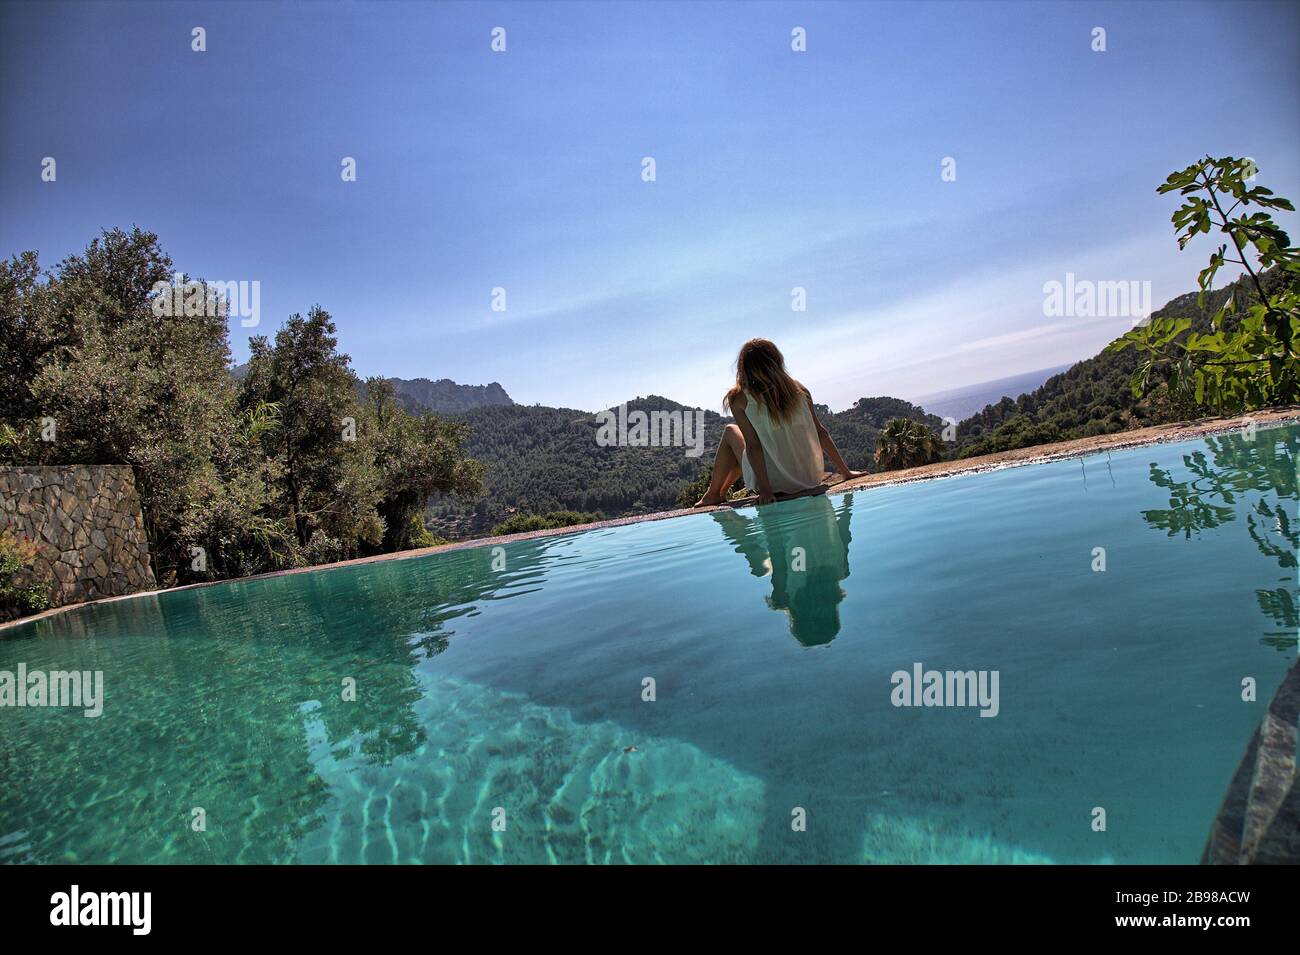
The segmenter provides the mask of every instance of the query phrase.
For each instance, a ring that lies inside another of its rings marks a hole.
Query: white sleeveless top
[[[747,403],[744,410],[761,444],[771,488],[774,493],[793,493],[814,487],[822,483],[824,475],[824,456],[806,397],[801,394],[797,409],[788,420],[777,422],[769,414],[767,409],[746,390]],[[745,486],[757,492],[757,480],[750,465],[748,448],[741,464]]]

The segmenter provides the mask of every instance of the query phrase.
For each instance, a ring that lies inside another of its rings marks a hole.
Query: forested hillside
[[[699,457],[686,457],[683,447],[600,447],[596,441],[598,422],[592,411],[516,405],[476,407],[456,417],[470,424],[471,434],[465,445],[466,453],[485,464],[484,496],[471,505],[448,498],[432,501],[428,515],[435,532],[456,539],[483,534],[515,513],[539,514],[564,510],[597,513],[609,517],[671,509],[679,491],[711,463],[724,422],[716,412],[705,412],[705,450]],[[665,398],[652,396],[627,402],[628,410],[695,411]]]
[[[1208,412],[1188,402],[1171,401],[1159,387],[1140,400],[1134,396],[1130,382],[1141,361],[1138,351],[1131,349],[1117,353],[1104,351],[1049,379],[1039,388],[1014,400],[1008,397],[958,424],[957,441],[949,456],[966,457],[1198,417]],[[1233,293],[1240,310],[1249,296],[1245,282],[1240,281],[1206,295],[1204,305],[1198,306],[1196,292],[1179,296],[1152,314],[1152,319],[1179,317],[1192,319],[1192,331],[1209,332],[1211,318]],[[1279,272],[1263,276],[1266,289],[1283,280]]]
[[[732,419],[705,411],[705,451],[700,457],[686,457],[682,447],[600,447],[596,442],[597,419],[593,413],[572,409],[514,405],[506,407],[477,407],[455,417],[468,423],[472,431],[465,445],[466,453],[486,466],[484,495],[473,504],[449,499],[432,501],[428,516],[435,532],[454,539],[482,535],[514,514],[541,514],[561,510],[598,513],[609,518],[672,508],[681,490],[710,466],[724,425]],[[881,429],[890,418],[907,417],[940,429],[943,422],[912,403],[889,397],[862,398],[851,408],[837,414],[820,405],[817,410],[852,468],[875,470],[873,455]],[[627,402],[629,410],[697,411],[663,397],[652,396]]]

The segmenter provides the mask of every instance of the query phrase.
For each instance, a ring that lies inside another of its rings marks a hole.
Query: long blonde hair
[[[806,393],[802,385],[786,372],[783,356],[775,344],[768,339],[754,338],[742,344],[736,363],[736,383],[724,397],[724,408],[730,411],[733,400],[743,391],[747,391],[752,398],[760,402],[774,419],[785,421],[794,414]]]

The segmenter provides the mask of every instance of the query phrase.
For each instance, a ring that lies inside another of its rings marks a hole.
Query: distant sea
[[[987,405],[996,403],[1006,396],[1014,399],[1039,387],[1049,378],[1072,367],[1073,363],[1056,367],[1038,370],[1004,378],[973,384],[960,388],[909,399],[931,413],[941,417],[951,417],[960,421],[984,409]]]

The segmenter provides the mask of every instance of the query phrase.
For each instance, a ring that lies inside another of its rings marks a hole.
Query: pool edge
[[[895,471],[880,472],[830,486],[826,493],[837,494],[978,474],[1015,467],[1046,463],[1094,454],[1187,441],[1242,430],[1248,420],[1261,430],[1300,424],[1300,406],[1290,406],[1237,417],[1200,419],[1022,448]],[[31,615],[0,623],[0,637],[9,630],[84,607],[175,592],[395,560],[416,558],[435,554],[656,521],[753,505],[753,497],[711,507],[678,509],[610,519],[583,524],[471,540],[253,575],[144,591],[59,606]]]

